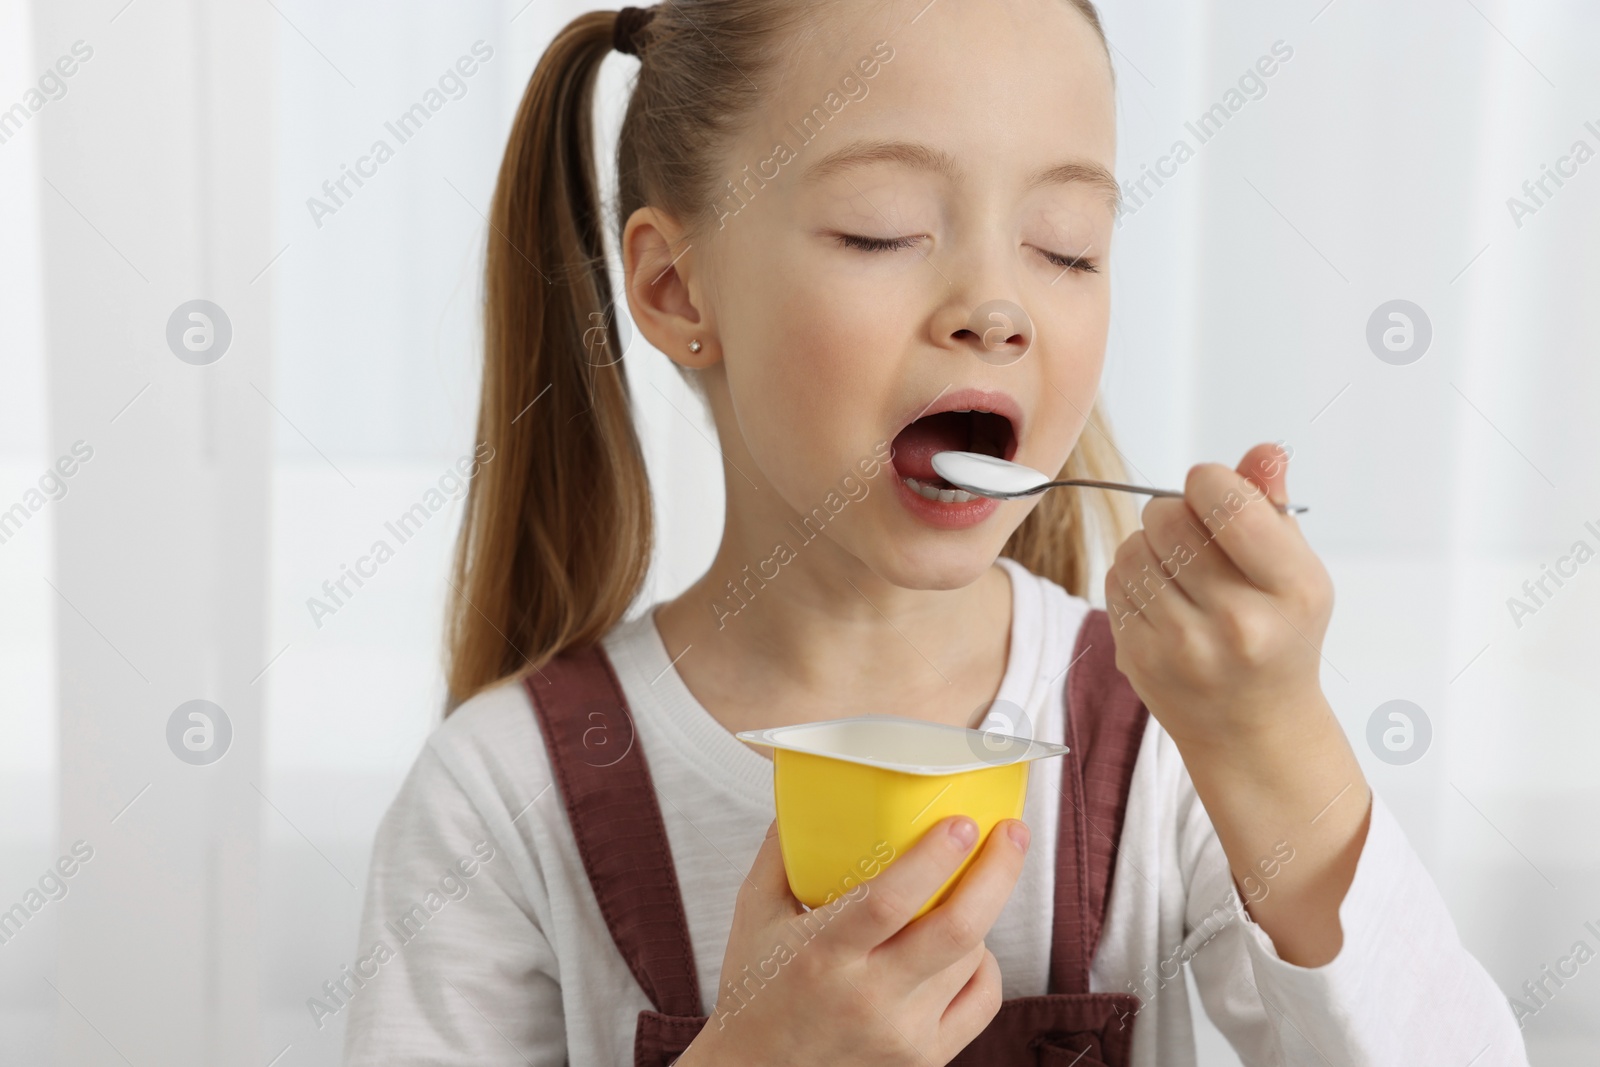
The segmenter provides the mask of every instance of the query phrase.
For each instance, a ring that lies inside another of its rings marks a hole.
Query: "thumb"
[[[1259,486],[1274,504],[1281,505],[1288,502],[1286,480],[1289,455],[1285,448],[1277,444],[1260,444],[1248,451],[1237,468],[1237,473]]]
[[[774,919],[793,917],[802,913],[802,906],[792,893],[782,856],[776,819],[769,827],[739,894],[739,908],[748,906],[752,917],[762,924]]]

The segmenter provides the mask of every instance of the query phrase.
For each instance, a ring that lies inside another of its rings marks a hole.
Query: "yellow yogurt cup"
[[[958,869],[917,912],[918,918],[943,901],[1001,819],[1022,817],[1030,761],[1067,753],[1064,745],[890,715],[869,715],[737,733],[739,739],[774,749],[774,791],[780,846],[792,892],[803,904],[815,909],[851,892],[912,846],[933,825],[947,816],[964,813],[978,823],[979,840]]]

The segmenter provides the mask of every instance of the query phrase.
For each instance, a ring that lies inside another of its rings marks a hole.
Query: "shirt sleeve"
[[[1351,886],[1338,910],[1344,939],[1338,956],[1323,966],[1308,969],[1281,960],[1268,934],[1248,916],[1217,836],[1196,798],[1185,826],[1184,854],[1192,860],[1184,947],[1206,1012],[1248,1067],[1280,1067],[1304,1064],[1372,1064],[1434,1063],[1476,1067],[1527,1067],[1525,1047],[1507,1000],[1479,962],[1463,947],[1442,897],[1390,811],[1374,791],[1368,831]]]
[[[346,1067],[499,1067],[555,1067],[566,1062],[566,1039],[556,959],[518,874],[532,869],[529,853],[506,810],[480,810],[431,742],[420,754],[381,823],[375,841],[354,962],[341,973],[345,986],[324,987],[323,1010],[309,1005],[320,1029],[330,1014],[348,1012],[343,1056]]]

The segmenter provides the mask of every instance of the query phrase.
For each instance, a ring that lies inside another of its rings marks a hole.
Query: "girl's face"
[[[1101,372],[1109,313],[1108,258],[1115,208],[1113,91],[1105,49],[1086,20],[1065,0],[898,0],[880,5],[841,5],[796,45],[771,102],[723,160],[728,181],[710,233],[696,242],[706,326],[720,359],[704,377],[727,456],[739,468],[727,477],[729,530],[748,530],[757,548],[790,523],[788,543],[801,553],[802,519],[883,580],[905,588],[946,589],[969,585],[987,569],[1036,501],[939,500],[930,456],[944,448],[992,453],[1053,474],[1060,469],[1086,423]]]

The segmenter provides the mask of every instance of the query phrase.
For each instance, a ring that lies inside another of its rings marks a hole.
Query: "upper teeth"
[[[913,491],[928,500],[950,503],[955,503],[971,501],[980,498],[975,495],[959,489],[941,489],[928,485],[924,485],[915,478],[905,477],[903,482]]]

